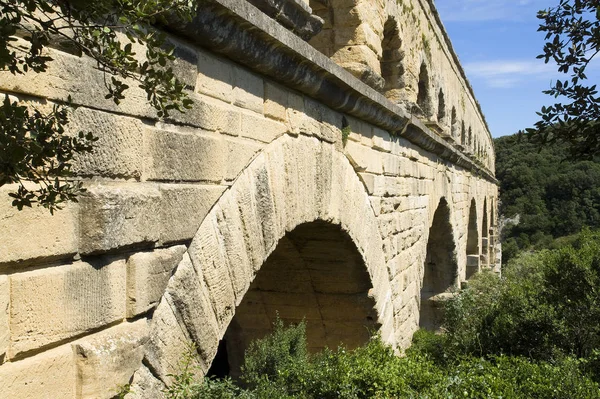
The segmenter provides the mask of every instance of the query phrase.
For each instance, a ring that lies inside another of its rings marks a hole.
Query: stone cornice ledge
[[[366,121],[410,141],[416,145],[493,182],[498,182],[490,171],[467,157],[457,149],[434,134],[417,119],[359,80],[245,0],[200,0],[197,14],[191,22],[186,24],[174,18],[166,24],[167,29],[200,45],[225,56],[254,70],[316,99],[336,110]]]

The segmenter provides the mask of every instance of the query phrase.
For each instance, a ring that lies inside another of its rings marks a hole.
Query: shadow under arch
[[[437,332],[441,326],[443,314],[443,302],[457,289],[458,271],[456,257],[456,249],[454,241],[450,215],[450,209],[446,199],[442,197],[435,212],[429,232],[421,292],[421,303],[419,324],[421,328]]]
[[[350,350],[368,342],[371,334],[379,329],[374,300],[369,295],[372,285],[361,256],[348,234],[339,226],[321,220],[300,225],[280,239],[275,249],[267,259],[251,284],[228,327],[215,358],[207,375],[219,377],[231,376],[236,379],[240,374],[245,352],[252,340],[263,337],[272,331],[273,324],[278,316],[286,324],[296,324],[304,320],[306,324],[308,349],[311,353],[327,348],[336,348],[342,344]]]
[[[466,258],[466,269],[465,278],[468,280],[479,271],[480,261],[479,240],[479,236],[477,222],[477,211],[475,199],[472,199],[469,212],[467,235]]]
[[[306,224],[323,223],[335,226],[339,235],[352,242],[354,254],[360,257],[372,288],[369,292],[374,309],[374,322],[381,326],[379,331],[384,341],[393,344],[395,339],[393,316],[394,312],[390,280],[382,248],[383,244],[377,221],[366,190],[347,158],[335,149],[335,145],[322,142],[313,137],[293,137],[285,135],[270,144],[248,166],[217,202],[203,221],[182,260],[176,269],[150,323],[150,338],[146,348],[143,367],[136,374],[153,380],[158,386],[172,383],[171,375],[179,372],[179,362],[190,341],[197,346],[191,357],[202,373],[206,373],[217,352],[218,346],[239,306],[267,260],[287,234],[294,234],[295,229]]]

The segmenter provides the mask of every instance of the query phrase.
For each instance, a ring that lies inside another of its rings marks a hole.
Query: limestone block
[[[300,132],[304,123],[304,119],[307,118],[304,112],[304,96],[292,92],[288,92],[288,107],[287,111],[288,129],[291,134],[298,135]]]
[[[346,143],[345,152],[354,168],[358,171],[364,171],[376,174],[382,174],[383,172],[382,161],[381,154],[369,148],[351,141]]]
[[[163,392],[166,388],[164,384],[154,376],[146,366],[142,365],[136,372],[131,383],[129,393],[124,397],[127,399],[165,399],[166,397]]]
[[[250,284],[253,272],[251,262],[247,252],[244,237],[244,228],[237,204],[230,196],[226,196],[215,210],[216,218],[218,225],[218,232],[223,238],[224,249],[227,255],[228,264],[237,305],[241,302]]]
[[[227,148],[223,139],[220,135],[196,134],[190,131],[173,131],[148,129],[145,133],[145,146],[144,150],[146,162],[144,177],[149,180],[170,181],[198,181],[221,182],[225,173],[227,158]]]
[[[193,90],[196,84],[198,74],[199,56],[197,48],[187,45],[173,37],[168,37],[166,41],[167,47],[171,46],[174,50],[175,59],[172,61],[168,61],[168,65],[172,68],[176,77],[190,89]]]
[[[375,186],[377,183],[378,177],[379,176],[368,173],[358,173],[359,176],[366,190],[369,195],[373,195],[375,191]]]
[[[274,83],[265,80],[264,95],[265,95],[264,110],[265,116],[281,121],[287,121],[288,94],[288,91],[284,88]]]
[[[22,93],[48,99],[65,101],[70,94],[74,104],[75,104],[137,116],[155,117],[155,110],[149,105],[145,91],[134,81],[127,80],[123,81],[130,86],[124,99],[117,106],[112,100],[103,98],[107,92],[103,73],[97,69],[96,62],[87,57],[79,57],[52,49],[48,48],[46,54],[52,58],[52,62],[48,63],[48,69],[43,73],[31,73],[14,75],[7,71],[0,71],[0,89],[7,92]]]
[[[377,150],[387,152],[391,152],[392,148],[392,139],[388,132],[379,128],[374,128],[374,133],[372,139],[373,144],[373,148]]]
[[[262,78],[257,75],[237,66],[236,65],[233,69],[234,84],[233,93],[232,93],[234,105],[256,112],[262,115],[264,104],[264,83]]]
[[[5,275],[0,275],[0,366],[3,362],[8,348],[10,336],[9,322],[10,290],[9,278]]]
[[[366,75],[368,73],[380,75],[380,65],[378,55],[369,47],[365,45],[356,45],[354,46],[346,46],[335,52],[331,58],[334,61],[346,69],[358,78],[364,80],[368,78],[375,79],[375,76],[371,77]],[[379,75],[378,80],[384,80]]]
[[[73,203],[65,204],[63,209],[51,215],[47,209],[40,207],[25,208],[21,211],[11,205],[13,199],[7,194],[17,189],[17,185],[6,185],[0,188],[0,244],[0,264],[28,260],[64,257],[68,257],[76,253],[78,248],[77,238],[78,234],[78,205]]]
[[[133,244],[152,243],[158,241],[160,233],[159,225],[160,221],[160,194],[157,186],[141,184],[127,183],[125,184],[103,185],[96,185],[89,187],[87,193],[80,197],[81,215],[80,252],[84,254],[106,251]]]
[[[366,45],[377,54],[381,55],[383,51],[381,43],[381,38],[374,32],[369,24],[363,23],[356,27],[352,27],[340,28],[335,30],[334,39],[335,39],[334,43],[337,47],[351,45]]]
[[[234,136],[239,135],[240,131],[240,110],[232,105],[198,94],[191,94],[190,97],[194,101],[191,109],[187,110],[184,114],[173,112],[167,121],[177,124],[189,125]]]
[[[76,154],[73,170],[76,175],[93,176],[134,178],[139,179],[142,173],[142,148],[143,140],[141,122],[137,119],[119,116],[82,107],[75,110],[68,125],[68,131],[74,135],[81,131],[93,133],[99,140],[93,144],[94,151],[90,154]]]
[[[222,59],[203,50],[198,50],[198,77],[196,83],[196,91],[203,94],[220,99],[227,102],[232,102],[233,98],[233,67],[232,63]]]
[[[130,318],[142,313],[156,306],[165,291],[168,281],[174,269],[179,263],[186,249],[185,245],[180,245],[168,248],[155,250],[151,252],[142,252],[132,255],[127,261],[127,317]]]
[[[183,365],[182,362],[186,354],[190,354],[192,340],[184,325],[180,324],[178,318],[175,313],[173,299],[167,293],[161,301],[154,313],[150,326],[150,338],[146,346],[145,358],[160,383],[168,385],[173,382],[173,375],[179,374],[182,370]],[[199,359],[192,358],[192,367],[200,365]],[[154,379],[150,379],[151,384],[155,384]],[[137,378],[137,372],[134,378],[134,384]],[[140,378],[146,379],[147,377],[140,376]],[[146,383],[140,383],[143,387]]]
[[[183,260],[178,267],[167,288],[167,292],[171,297],[174,310],[181,319],[194,343],[196,343],[199,357],[202,367],[207,370],[217,350],[219,340],[222,336],[211,301],[219,298],[209,298],[209,291],[202,275],[198,275],[188,255],[184,254]]]
[[[11,340],[9,354],[11,358],[18,354],[85,333],[124,318],[125,316],[126,265],[124,260],[111,261],[106,259],[99,259],[93,264],[78,262],[73,264],[42,269],[11,275],[11,297],[10,328]]]
[[[126,323],[110,329],[92,337],[81,340],[73,344],[73,351],[76,357],[77,377],[77,397],[83,399],[110,399],[117,395],[130,380],[134,373],[141,365],[144,352],[144,344],[148,338],[148,330],[147,323],[144,319],[133,323]]]
[[[13,363],[7,363],[0,366],[0,398],[38,398],[42,399],[71,398],[76,398],[76,373],[75,361],[71,345],[65,345]]]
[[[195,269],[202,278],[206,284],[208,291],[219,327],[226,327],[233,314],[235,306],[235,300],[234,289],[232,284],[227,256],[223,242],[223,238],[218,233],[216,228],[217,224],[216,216],[211,213],[203,223],[197,233],[189,247],[188,252]]]
[[[235,180],[246,166],[251,162],[258,152],[264,148],[264,144],[250,140],[231,138],[226,139],[227,151],[228,151],[226,168],[225,179],[229,181]]]
[[[310,126],[305,125],[305,130],[303,133],[314,135],[328,142],[332,143],[341,141],[342,115],[336,112],[316,101],[309,99],[305,99],[305,112],[308,117],[314,120]]]
[[[386,153],[381,153],[381,157],[383,162],[383,171],[384,175],[391,176],[399,176],[401,173],[401,161],[400,163],[401,158],[395,155]]]
[[[260,115],[249,113],[241,113],[241,136],[244,137],[249,138],[267,143],[271,142],[278,137],[286,133],[287,129],[284,124],[265,118]]]
[[[233,199],[237,204],[244,229],[244,239],[246,248],[254,270],[258,270],[263,263],[267,255],[263,240],[260,224],[255,209],[256,206],[254,202],[253,189],[250,174],[246,170],[236,182],[236,190],[231,193]]]
[[[211,208],[225,190],[227,186],[215,185],[169,184],[160,184],[160,191],[161,195],[160,202],[160,240],[162,243],[179,242],[189,240],[193,238],[203,220],[206,216]]]

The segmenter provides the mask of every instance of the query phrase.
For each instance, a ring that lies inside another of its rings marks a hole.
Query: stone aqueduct
[[[91,129],[99,138],[95,154],[77,158],[76,172],[89,189],[84,196],[53,216],[41,208],[18,211],[10,206],[9,187],[0,187],[0,398],[111,398],[123,384],[131,383],[131,398],[160,398],[190,341],[198,345],[192,360],[206,373],[216,356],[236,374],[247,341],[268,332],[277,312],[284,321],[307,320],[309,347],[314,350],[343,342],[351,348],[368,340],[368,329],[379,330],[384,340],[402,350],[419,327],[439,327],[439,303],[482,268],[495,266],[497,186],[494,176],[494,149],[487,126],[431,0],[205,0],[192,24],[170,23],[165,26],[178,58],[173,65],[195,101],[193,110],[160,122],[136,88],[119,107],[103,98],[103,76],[89,59],[74,56],[60,47],[49,50],[54,61],[46,74],[22,76],[0,74],[0,91],[43,108],[70,95],[80,107],[72,115],[72,129]]]

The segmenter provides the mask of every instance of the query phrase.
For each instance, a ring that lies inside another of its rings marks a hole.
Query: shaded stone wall
[[[443,246],[431,231],[440,201],[448,204],[447,222],[457,271],[450,284],[457,287],[466,277],[468,257],[475,255],[467,243],[470,216],[474,214],[480,262],[475,268],[489,267],[490,243],[494,241],[497,189],[492,167],[480,162],[396,104],[390,102],[244,0],[216,1],[198,14],[204,22],[232,21],[224,28],[241,37],[224,47],[219,45],[221,31],[215,29],[207,40],[202,29],[213,29],[209,23],[179,30],[170,37],[178,55],[175,66],[194,102],[194,109],[165,121],[158,120],[135,83],[120,107],[103,98],[103,77],[90,60],[53,49],[48,50],[53,59],[47,74],[16,76],[0,72],[0,91],[43,109],[70,96],[80,107],[72,114],[72,130],[89,129],[99,138],[95,154],[79,157],[75,170],[88,189],[85,195],[52,217],[45,209],[31,208],[18,213],[7,194],[13,187],[0,187],[0,397],[111,398],[122,385],[132,382],[131,397],[156,398],[179,369],[179,361],[192,341],[199,346],[193,357],[201,372],[207,371],[238,307],[248,302],[258,286],[284,277],[269,277],[270,257],[292,237],[301,242],[296,228],[310,223],[313,237],[333,235],[352,260],[346,288],[360,280],[361,321],[354,325],[378,325],[384,340],[402,350],[419,326],[426,263],[433,249]],[[353,345],[358,334],[323,341],[328,345],[338,339]],[[264,63],[250,68],[257,46]],[[316,349],[324,343],[316,331],[309,344]],[[319,256],[316,248],[299,257],[305,262]],[[322,258],[315,270],[326,274],[329,268]],[[339,305],[343,313],[353,309],[350,303]],[[461,85],[455,93],[471,96]],[[454,97],[446,93],[445,102],[450,106]]]

